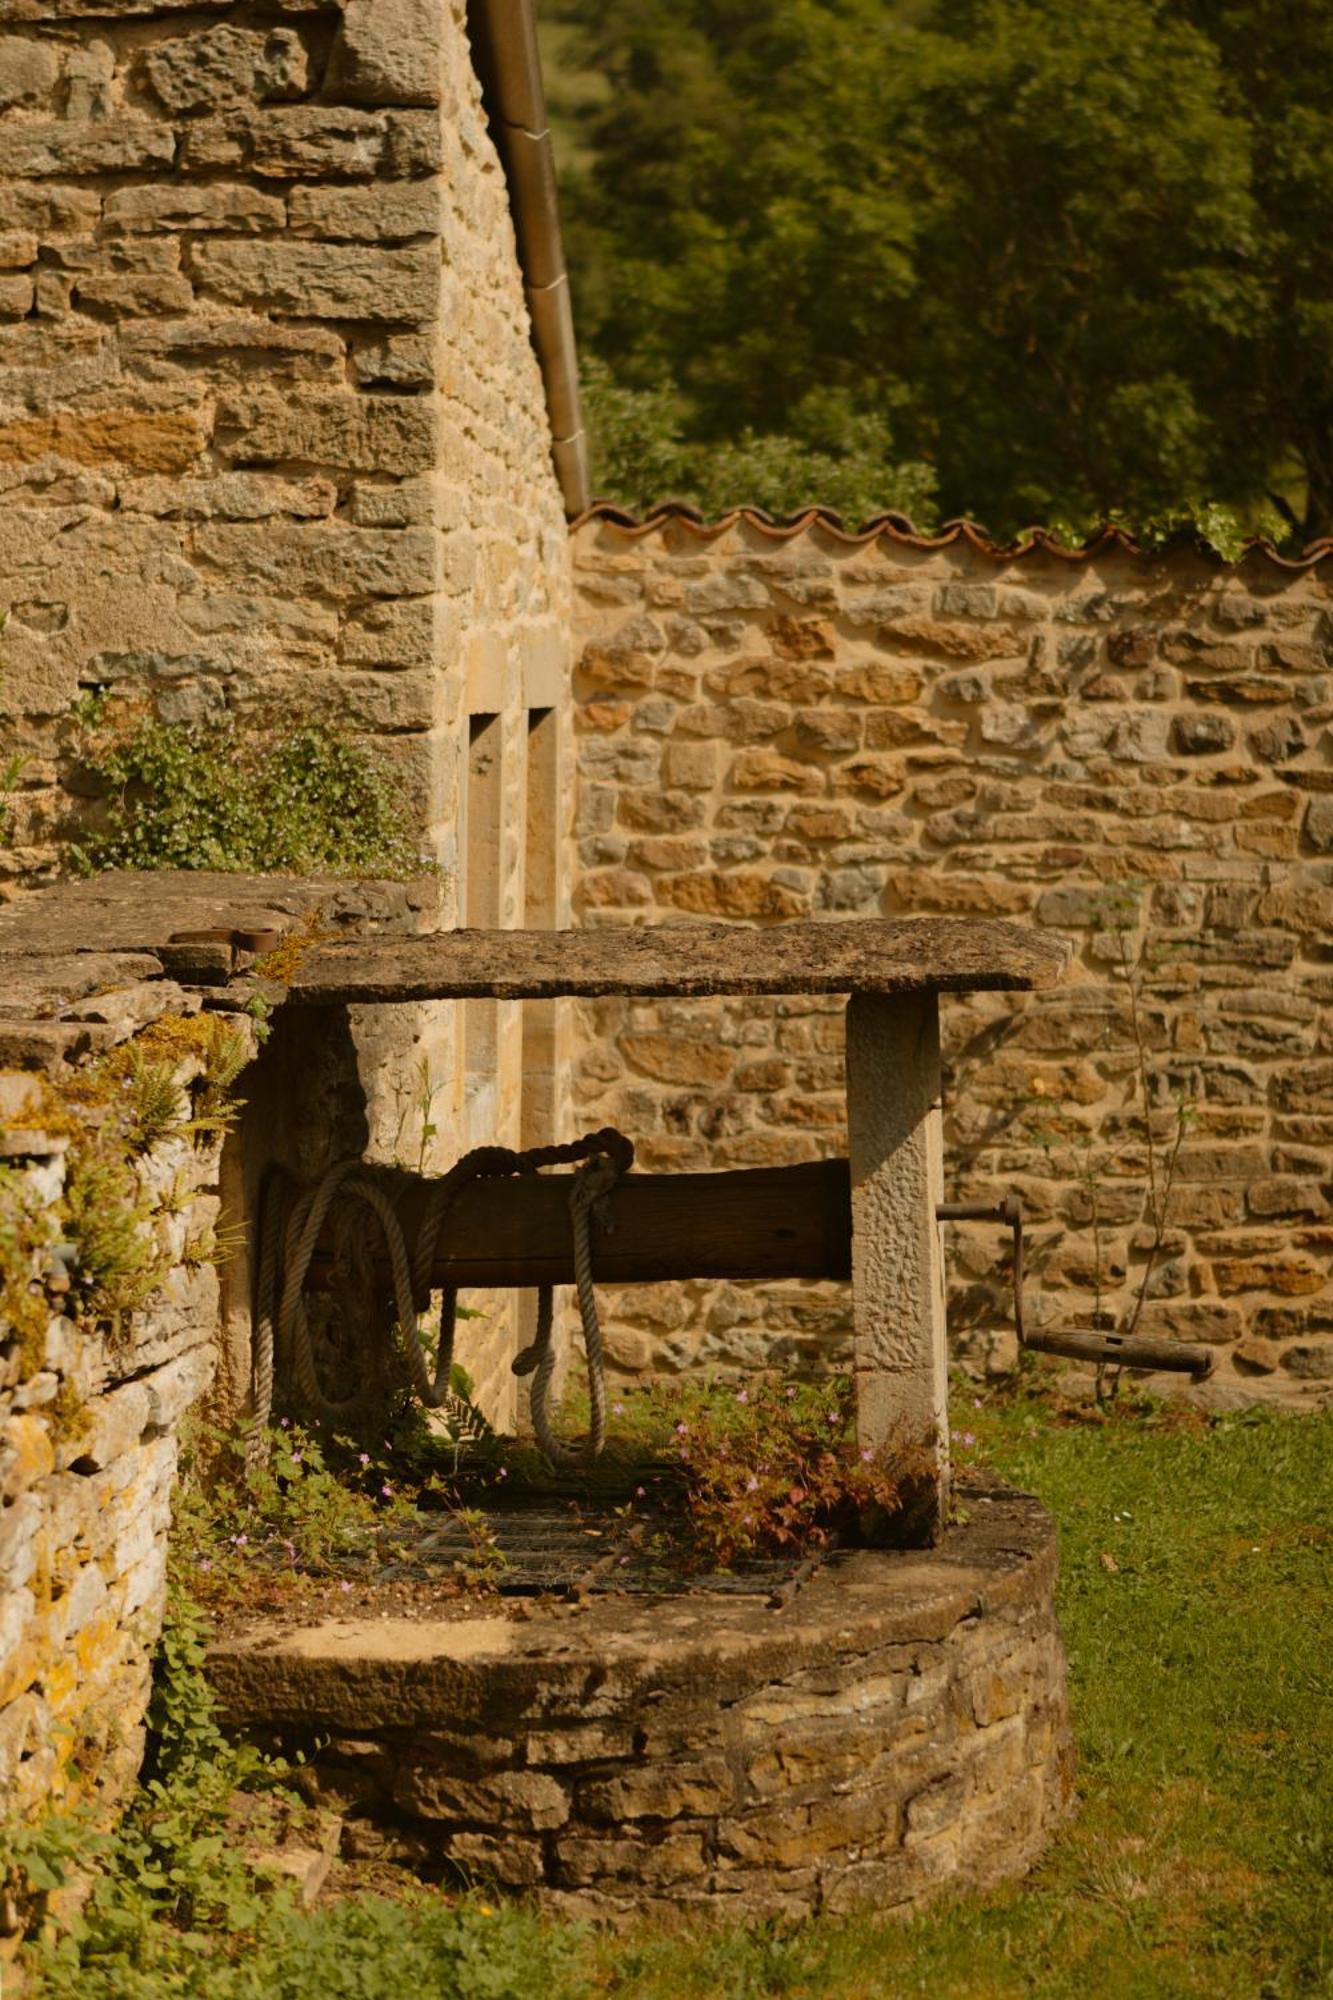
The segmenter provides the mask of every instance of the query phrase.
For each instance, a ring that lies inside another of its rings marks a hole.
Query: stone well
[[[256,1624],[214,1646],[209,1669],[229,1725],[306,1751],[312,1788],[344,1811],[347,1850],[395,1856],[428,1876],[457,1873],[531,1894],[553,1913],[611,1918],[673,1908],[749,1917],[846,1909],[862,1901],[904,1909],[947,1887],[978,1888],[1027,1870],[1070,1805],[1072,1758],[1064,1658],[1054,1612],[1054,1525],[1035,1501],[999,1487],[962,1488],[959,1520],[932,1551],[853,1551],[834,1556],[784,1601],[695,1589],[638,1597],[614,1591],[563,1602],[496,1599],[436,1620],[385,1616],[299,1626]]]

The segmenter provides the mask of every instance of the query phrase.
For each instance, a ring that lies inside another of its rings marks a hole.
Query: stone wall
[[[457,1617],[372,1615],[277,1631],[264,1621],[216,1640],[209,1673],[229,1723],[301,1751],[308,1795],[345,1813],[344,1853],[402,1860],[431,1879],[456,1873],[526,1893],[555,1914],[618,1919],[673,1911],[745,1921],[867,1905],[902,1909],[943,1891],[976,1889],[1026,1872],[1071,1804],[1072,1758],[1064,1657],[1054,1614],[1055,1528],[1036,1502],[993,1487],[964,1489],[967,1517],[934,1553],[849,1552],[827,1564],[778,1611],[762,1591],[586,1596],[574,1621],[558,1599]]]
[[[105,690],[119,716],[285,729],[322,719],[365,740],[395,771],[404,819],[440,867],[443,922],[560,923],[567,909],[563,879],[531,881],[529,816],[548,828],[541,853],[561,857],[567,761],[568,548],[502,171],[492,148],[466,41],[464,0],[187,0],[0,0],[0,612],[0,764],[10,793],[0,880],[37,881],[54,870],[62,838],[98,812],[80,764],[79,696]],[[550,1138],[562,1068],[559,1020],[486,1007],[417,1009],[354,1024],[371,1051],[370,1151],[413,1158],[429,1124],[428,1158],[442,1165],[476,1139]]]
[[[0,1791],[7,1810],[22,1812],[83,1796],[115,1802],[132,1783],[140,1763],[151,1668],[165,1601],[167,1543],[181,1419],[208,1389],[217,1356],[218,1279],[213,1260],[219,1209],[220,1135],[175,1129],[138,1156],[134,1173],[147,1209],[144,1238],[163,1263],[163,1279],[141,1310],[106,1319],[87,1307],[90,1271],[56,1239],[31,1254],[31,1290],[16,1267],[16,1219],[28,1204],[39,1218],[55,1212],[65,1189],[67,1151],[85,1118],[105,1117],[105,1106],[84,1106],[71,1076],[50,1084],[30,1072],[6,1071],[0,1075],[0,1285],[6,1310],[0,1337]],[[189,1115],[184,1091],[202,1065],[186,1044],[174,1068],[181,1091],[180,1118]],[[251,1027],[241,1020],[225,1029],[252,1047]],[[105,1046],[117,1038],[105,1025],[86,1031]]]
[[[852,538],[816,521],[782,532],[742,516],[707,532],[670,515],[644,530],[595,515],[576,530],[579,921],[587,925],[975,912],[1053,927],[1078,941],[1073,984],[1023,1004],[992,998],[946,1003],[949,1198],[985,1201],[1018,1192],[1032,1221],[1028,1310],[1040,1323],[1125,1325],[1146,1288],[1138,1330],[1209,1343],[1247,1393],[1320,1396],[1333,1374],[1333,733],[1333,633],[1326,566],[1288,566],[1257,550],[1236,567],[1188,549],[1153,558],[1109,540],[1089,557],[992,552],[966,531],[930,544],[894,530]],[[841,1007],[820,1002],[638,1005],[610,1000],[584,1010],[576,1087],[585,1122],[622,1125],[648,1168],[716,1168],[801,1160],[844,1150]],[[623,1292],[609,1310],[612,1352],[623,1372],[835,1359],[846,1353],[847,1301],[836,1287],[687,1286]],[[954,1232],[950,1313],[960,1351],[1000,1368],[1014,1358],[999,1231]],[[1164,1235],[1154,1256],[1145,1085],[1158,1190],[1170,1181]]]

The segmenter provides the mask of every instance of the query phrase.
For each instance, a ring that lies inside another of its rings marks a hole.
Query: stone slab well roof
[[[268,980],[272,998],[317,1005],[477,997],[756,995],[806,993],[1027,990],[1055,984],[1071,956],[1066,940],[1001,921],[933,918],[785,924],[762,929],[706,924],[578,931],[441,930],[439,881],[372,882],[180,872],[118,873],[22,893],[0,909],[0,1062],[54,1062],[121,1038],[181,1005],[241,1004],[255,974]],[[295,932],[298,942],[290,960],[275,968],[266,957]]]
[[[793,922],[756,930],[733,924],[698,924],[560,931],[454,931],[407,939],[352,940],[320,946],[305,955],[292,978],[289,997],[295,1004],[487,997],[503,999],[626,994],[651,997],[1029,990],[1054,984],[1063,976],[1071,951],[1065,940],[1007,923],[984,920],[923,918],[819,923]]]

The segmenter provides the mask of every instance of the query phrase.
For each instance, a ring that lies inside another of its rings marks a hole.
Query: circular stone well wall
[[[212,1649],[209,1670],[230,1726],[306,1747],[321,1799],[343,1805],[350,1851],[394,1853],[429,1874],[458,1872],[532,1894],[552,1912],[608,1917],[680,1907],[743,1916],[910,1905],[945,1887],[981,1887],[1027,1870],[1070,1805],[1072,1768],[1065,1662],[1054,1611],[1055,1527],[1036,1502],[1001,1488],[960,1488],[961,1522],[931,1551],[857,1551],[832,1557],[785,1606],[700,1590],[651,1599],[609,1594],[561,1605],[504,1602],[442,1619],[377,1618],[250,1628]]]

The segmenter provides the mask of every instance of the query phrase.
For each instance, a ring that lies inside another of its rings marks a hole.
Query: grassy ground
[[[1070,1657],[1080,1761],[1079,1811],[1031,1878],[989,1897],[940,1906],[910,1923],[868,1916],[737,1934],[644,1927],[613,1938],[551,1925],[477,1895],[459,1902],[429,1894],[415,1905],[358,1895],[317,1913],[224,1914],[195,1919],[192,1937],[143,1918],[140,1900],[60,1955],[41,1991],[53,2000],[195,2000],[397,2000],[408,1991],[430,2000],[758,2000],[761,1995],[807,2000],[1011,2000],[1276,1999],[1333,1993],[1333,1703],[1333,1592],[1333,1416],[1223,1418],[1124,1410],[1101,1422],[1020,1396],[962,1409],[977,1443],[963,1448],[1045,1499],[1062,1526],[1061,1610]]]

